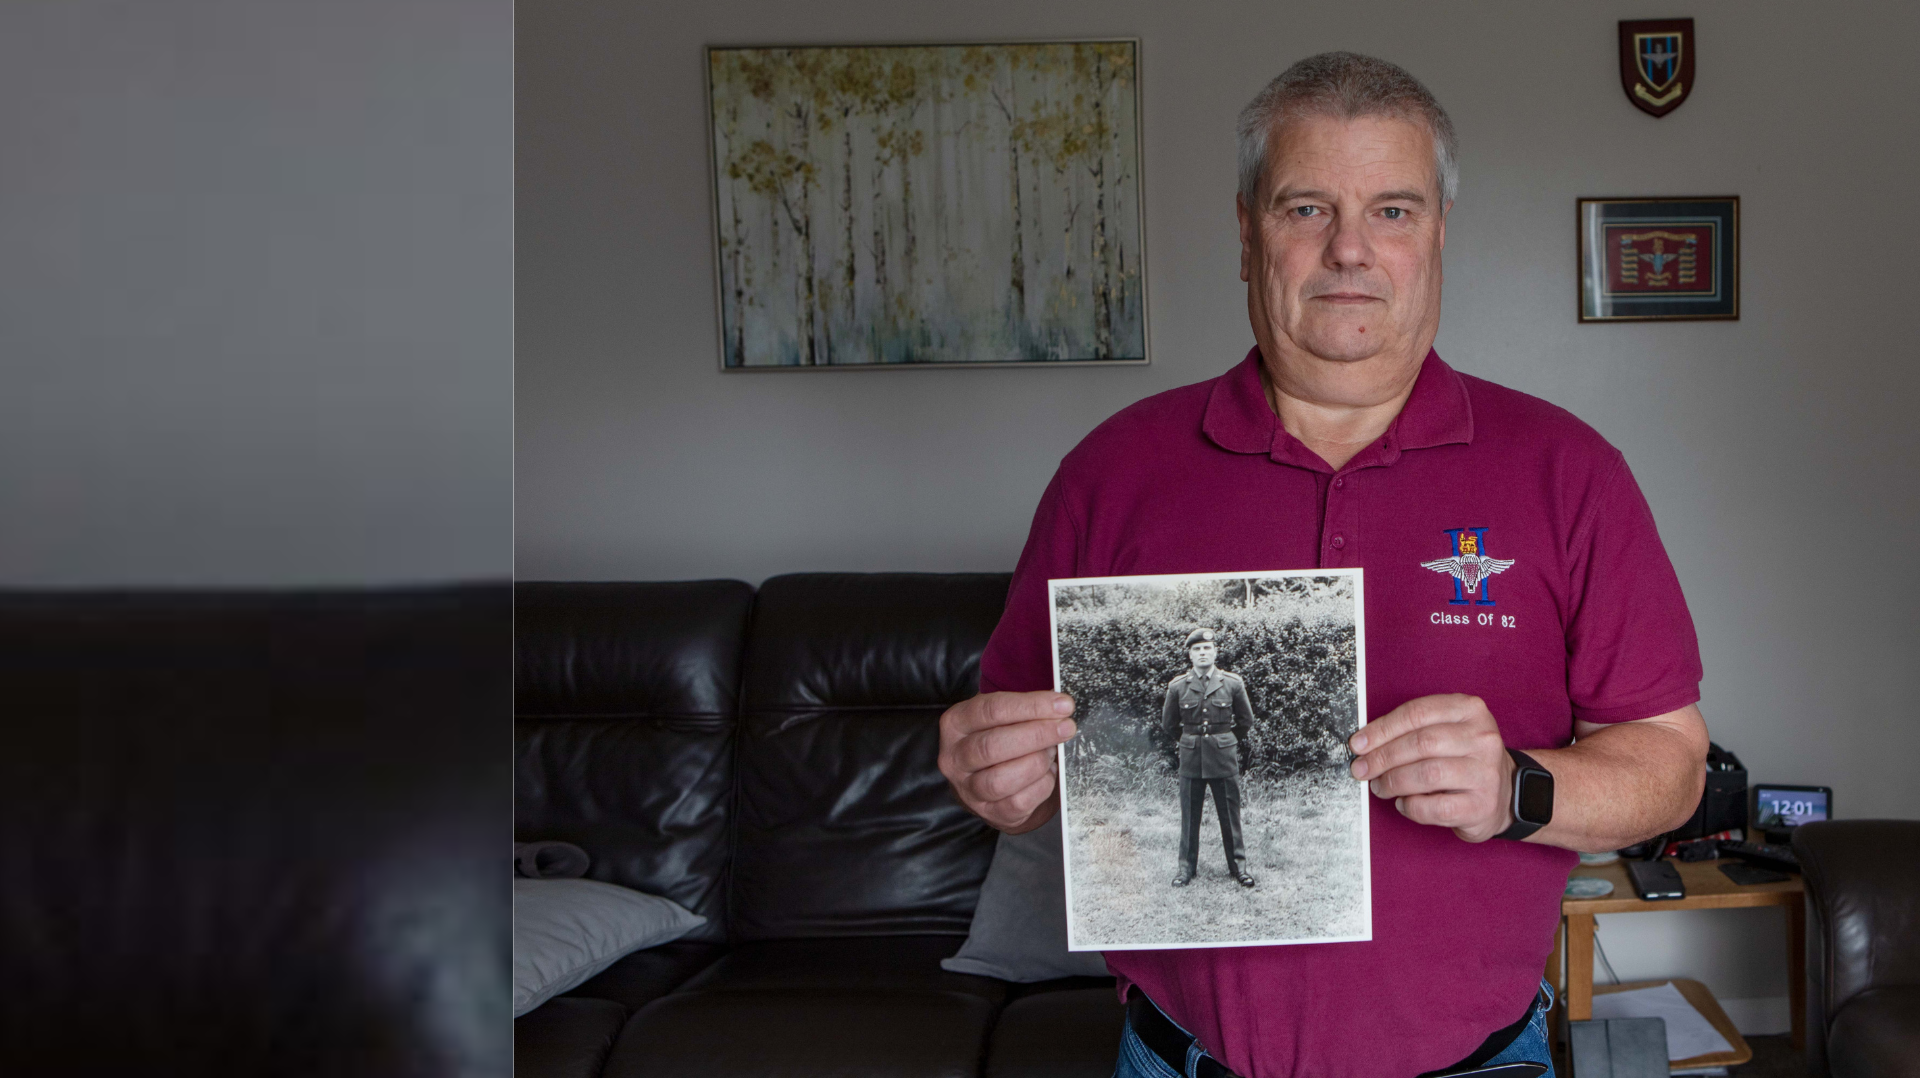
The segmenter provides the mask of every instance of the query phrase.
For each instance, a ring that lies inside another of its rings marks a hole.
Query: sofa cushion
[[[614,1042],[628,1016],[627,1009],[612,1000],[564,997],[553,999],[514,1021],[514,1073],[517,1078],[597,1078]]]
[[[1074,991],[1099,988],[1111,995],[1115,995],[1116,978],[1110,974],[1099,976],[1072,976],[1031,983],[1009,985],[1007,996],[1010,1001],[1048,992]]]
[[[514,1016],[521,1016],[557,994],[579,985],[629,953],[676,940],[704,920],[666,899],[589,879],[514,879],[514,968]]]
[[[725,940],[728,808],[732,795],[732,719],[719,717],[516,722],[515,840],[560,839],[581,846],[591,857],[588,877],[666,898],[708,920],[685,938],[715,942]]]
[[[683,1074],[737,1078],[864,1078],[977,1078],[994,1012],[993,1004],[970,994],[849,989],[684,991],[662,998],[633,1016],[624,1029],[602,1074],[609,1078]]]
[[[742,646],[754,589],[735,579],[684,582],[603,583],[527,582],[515,584],[515,714],[521,719],[540,718],[729,717],[735,712]]]
[[[558,998],[593,998],[619,1002],[628,1014],[672,991],[725,954],[724,945],[707,942],[690,942],[683,939],[632,953],[619,960],[598,975]]]
[[[736,941],[803,937],[966,932],[997,833],[957,804],[936,766],[939,714],[976,690],[979,655],[1003,608],[1008,578],[1002,574],[808,574],[773,578],[760,589],[750,630],[739,749],[736,847],[730,919]]]
[[[718,943],[726,938],[726,878],[738,678],[753,590],[741,581],[613,584],[523,583],[515,586],[516,694],[515,836],[520,841],[554,839],[572,842],[590,853],[589,877],[662,896],[708,920],[687,938]]]
[[[997,1003],[1006,995],[1006,985],[997,979],[945,971],[940,964],[962,941],[957,936],[897,936],[841,938],[744,943],[686,984],[685,990],[754,990],[869,989],[878,991],[957,992]]]
[[[952,957],[942,961],[943,968],[1024,983],[1073,976],[1105,976],[1108,970],[1102,953],[1068,951],[1061,825],[1058,812],[1041,827],[1020,835],[999,835],[991,865],[982,887],[966,944]]]
[[[1833,1016],[1827,1035],[1827,1059],[1830,1073],[1836,1076],[1880,1076],[1884,1078],[1915,1078],[1920,1075],[1920,986],[1869,989],[1856,995]]]
[[[1114,1070],[1125,1013],[1111,982],[1101,986],[1032,991],[1009,1003],[1001,1013],[992,1032],[985,1073],[986,1078],[1107,1078]]]
[[[807,573],[773,577],[760,586],[749,638],[744,704],[758,710],[945,707],[977,692],[979,657],[1004,608],[1011,576],[998,573]]]

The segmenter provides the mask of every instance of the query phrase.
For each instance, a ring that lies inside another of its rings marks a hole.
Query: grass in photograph
[[[1369,913],[1363,901],[1365,787],[1334,766],[1310,769],[1279,780],[1242,780],[1242,821],[1248,856],[1246,869],[1260,881],[1255,889],[1243,889],[1227,872],[1211,796],[1200,829],[1199,875],[1184,889],[1170,886],[1178,869],[1179,821],[1176,778],[1156,775],[1136,791],[1116,790],[1105,784],[1068,781],[1068,829],[1072,871],[1071,928],[1076,945],[1140,945],[1338,938],[1369,935]]]

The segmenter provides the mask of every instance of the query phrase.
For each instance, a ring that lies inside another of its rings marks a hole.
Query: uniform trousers
[[[1197,873],[1199,837],[1207,790],[1211,788],[1229,869],[1246,859],[1240,817],[1240,791],[1237,777],[1203,779],[1182,777],[1179,781],[1179,794],[1181,813],[1181,837],[1179,854],[1182,866],[1190,873]]]

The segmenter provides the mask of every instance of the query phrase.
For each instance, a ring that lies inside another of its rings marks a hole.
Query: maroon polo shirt
[[[1692,622],[1646,503],[1619,451],[1562,408],[1454,370],[1429,352],[1406,405],[1381,438],[1336,470],[1284,430],[1264,396],[1257,349],[1224,376],[1157,395],[1117,413],[1070,451],[1044,494],[1012,583],[1008,607],[981,660],[981,691],[1035,691],[1052,687],[1046,581],[1053,578],[1352,567],[1364,568],[1369,720],[1421,695],[1465,692],[1483,697],[1513,748],[1565,747],[1576,719],[1606,724],[1664,715],[1697,701],[1701,670]],[[1443,828],[1410,823],[1386,801],[1371,798],[1372,940],[1358,943],[1108,952],[1107,961],[1122,983],[1134,982],[1228,1067],[1251,1078],[1413,1075],[1454,1063],[1525,1011],[1550,954],[1562,890],[1576,855],[1555,847],[1498,840],[1470,845]],[[1469,593],[1454,576],[1422,564],[1472,553],[1513,563]]]

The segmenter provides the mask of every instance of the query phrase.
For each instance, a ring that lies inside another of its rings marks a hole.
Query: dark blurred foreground
[[[0,593],[0,718],[7,735],[0,771],[0,1074],[101,1074],[473,1076],[509,1074],[510,785],[511,595],[502,584],[400,591],[281,593]]]

